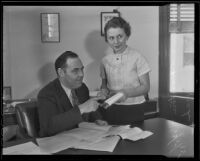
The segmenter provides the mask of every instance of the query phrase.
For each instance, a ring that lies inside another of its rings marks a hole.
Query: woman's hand
[[[98,92],[97,97],[102,100],[106,100],[104,99],[108,98],[109,94],[109,90],[104,88],[103,90],[102,88],[100,92]]]
[[[101,120],[96,120],[95,123],[100,126],[107,126],[108,125],[107,121]]]
[[[124,102],[128,97],[125,90],[111,90],[109,94],[109,97],[111,97],[116,94],[119,93],[123,93],[123,97],[117,101],[117,103]]]

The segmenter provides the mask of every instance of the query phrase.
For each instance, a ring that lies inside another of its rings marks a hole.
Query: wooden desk
[[[154,133],[154,134],[147,138],[142,140],[134,141],[124,140],[120,140],[119,142],[112,153],[108,152],[93,151],[89,150],[69,149],[64,150],[57,153],[55,154],[71,154],[75,155],[80,154],[80,155],[84,154],[88,155],[159,155],[169,157],[194,157],[194,128],[172,121],[160,118],[152,118],[154,119],[149,119],[142,122],[133,124],[132,126],[137,126],[143,129],[144,130],[148,130]],[[2,146],[6,147],[14,145],[21,143],[19,142],[11,142],[13,143],[8,143]],[[33,143],[35,140],[32,139]],[[30,138],[29,140],[26,141],[30,141]]]

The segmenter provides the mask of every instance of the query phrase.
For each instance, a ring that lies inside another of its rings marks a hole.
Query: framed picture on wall
[[[42,42],[60,42],[60,14],[58,13],[42,13],[40,14],[41,18],[41,38]]]
[[[120,16],[120,12],[101,12],[101,35],[104,36],[104,27],[107,22],[114,17],[119,17]]]
[[[10,86],[7,86],[3,87],[3,101],[13,100],[12,99],[11,87]]]

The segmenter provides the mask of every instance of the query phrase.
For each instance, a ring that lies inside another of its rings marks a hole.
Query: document
[[[74,147],[74,148],[79,149],[93,150],[98,151],[104,151],[113,152],[113,151],[117,144],[120,139],[120,137],[118,136],[110,136],[112,137],[108,137],[102,138],[96,142],[92,143],[81,143]]]
[[[35,154],[40,155],[44,154],[46,155],[51,153],[48,153],[39,148],[37,145],[32,142],[28,142],[26,143],[17,145],[5,148],[3,148],[3,155],[31,155],[29,154],[33,155]]]
[[[124,94],[121,92],[119,92],[116,94],[104,101],[105,102],[100,105],[100,106],[104,108],[105,109],[109,108],[110,106],[118,101],[123,97],[124,97]]]
[[[120,92],[116,94],[111,97],[105,101],[106,103],[110,106],[115,103],[123,97],[124,95],[124,94]]]
[[[57,135],[51,137],[37,138],[36,140],[40,148],[41,149],[46,152],[50,153],[54,153],[70,148],[75,145],[79,143],[80,141],[74,137],[72,136],[68,136],[61,134]]]
[[[128,136],[125,136],[124,139],[126,139],[134,141],[141,139],[144,139],[148,137],[153,134],[152,132],[148,131],[139,131],[141,132],[137,131],[137,133],[130,135],[129,133]],[[134,130],[136,130],[135,128]]]

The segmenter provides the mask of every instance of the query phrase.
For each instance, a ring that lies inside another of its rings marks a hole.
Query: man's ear
[[[58,69],[58,74],[60,77],[64,77],[65,74],[63,69],[59,68]]]

